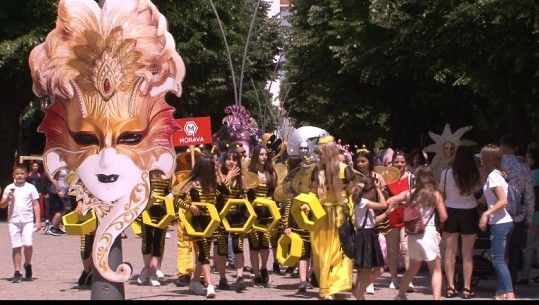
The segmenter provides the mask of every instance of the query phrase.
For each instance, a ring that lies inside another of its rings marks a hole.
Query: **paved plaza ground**
[[[91,300],[91,288],[79,288],[76,283],[82,269],[79,251],[80,236],[57,236],[45,235],[43,231],[34,234],[34,281],[25,281],[15,284],[10,281],[13,274],[13,269],[7,223],[0,222],[0,282],[0,300]],[[204,297],[191,294],[186,287],[178,287],[173,284],[176,277],[176,230],[171,231],[171,239],[166,239],[165,254],[162,269],[166,276],[160,287],[143,286],[137,285],[136,278],[142,266],[142,261],[140,249],[141,241],[130,229],[126,231],[128,238],[122,240],[123,261],[129,262],[135,270],[129,281],[124,283],[126,300],[203,300]],[[241,294],[233,291],[218,291],[215,300],[288,300],[293,301],[318,300],[318,289],[312,289],[302,294],[295,293],[300,279],[281,275],[274,275],[270,270],[270,288],[253,288],[251,274],[245,273],[248,289]],[[429,273],[423,270],[414,281],[416,292],[408,294],[408,300],[432,300]],[[392,300],[397,292],[388,288],[390,278],[387,272],[375,282],[375,295],[367,295],[368,300]],[[496,285],[494,277],[479,280],[474,289],[477,299],[492,299]],[[531,284],[526,286],[520,286],[520,299],[539,299],[539,284]],[[234,289],[235,277],[233,272],[228,271],[227,276],[230,284]],[[345,300],[356,300],[348,293],[343,293],[336,298]],[[217,284],[219,279],[218,274],[213,274],[212,280]],[[269,271],[273,263],[270,257]],[[460,296],[450,300],[461,300]]]

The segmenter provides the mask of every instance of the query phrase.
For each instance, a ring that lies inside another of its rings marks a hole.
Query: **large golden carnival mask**
[[[101,9],[94,0],[61,0],[58,5],[58,17],[55,28],[48,34],[46,40],[32,50],[29,60],[33,81],[33,91],[38,96],[50,96],[53,101],[52,105],[45,109],[45,117],[38,130],[46,134],[46,145],[44,153],[44,164],[47,174],[52,178],[57,171],[64,169],[77,173],[70,186],[77,199],[83,203],[83,215],[93,210],[99,220],[92,254],[95,267],[104,278],[117,283],[128,280],[132,270],[129,264],[120,264],[116,270],[111,270],[108,261],[111,246],[118,235],[131,224],[144,209],[150,196],[149,171],[159,171],[168,178],[174,173],[176,155],[171,140],[171,135],[179,128],[173,118],[174,109],[165,102],[165,94],[169,91],[181,96],[181,83],[185,75],[185,66],[175,48],[174,39],[167,29],[166,19],[149,0],[107,0]]]

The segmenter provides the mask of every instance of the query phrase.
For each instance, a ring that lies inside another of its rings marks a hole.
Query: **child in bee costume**
[[[164,229],[141,222],[141,237],[142,239],[141,250],[143,258],[144,266],[139,275],[137,282],[142,285],[148,283],[152,286],[161,286],[160,279],[165,277],[160,269],[164,251],[166,228]],[[151,198],[155,195],[162,197],[167,196],[171,190],[171,180],[164,177],[157,171],[150,172],[150,180]],[[152,205],[146,208],[153,224],[158,224],[167,213],[164,200],[160,198],[155,199],[147,203]]]
[[[293,189],[289,189],[288,195],[282,219],[283,234],[288,235],[293,232],[298,234],[302,240],[302,245],[301,256],[298,264],[300,283],[298,287],[298,292],[306,292],[307,288],[313,288],[307,281],[307,277],[309,266],[309,261],[311,258],[311,248],[310,231],[299,227],[295,219],[290,213],[293,198],[298,195]],[[288,163],[288,171],[290,172],[301,165],[303,158],[297,155],[289,156]]]
[[[263,145],[258,145],[255,149],[250,161],[248,171],[258,175],[260,181],[256,187],[249,189],[247,193],[249,201],[252,203],[256,198],[274,199],[274,193],[277,183],[277,176],[272,165],[272,158],[269,149]],[[269,282],[269,277],[267,268],[267,264],[269,256],[270,239],[272,232],[261,232],[251,229],[248,235],[248,239],[250,251],[250,256],[253,273],[255,277],[253,283],[255,287],[265,287]],[[258,223],[264,225],[269,224],[272,220],[272,216],[267,207],[256,206],[255,210],[257,217]]]
[[[182,184],[178,195],[174,195],[174,203],[186,211],[191,211],[192,215],[191,222],[195,231],[200,232],[206,229],[209,222],[207,215],[208,213],[207,208],[191,204],[194,202],[200,202],[209,203],[215,205],[219,194],[217,190],[218,185],[216,169],[215,162],[210,156],[202,155],[197,160],[185,183]],[[189,290],[197,295],[206,295],[207,299],[216,297],[215,291],[215,287],[212,283],[210,268],[210,252],[213,237],[192,237],[195,245],[196,263],[194,273],[189,286]],[[200,281],[200,276],[203,272],[207,286],[205,291]]]
[[[242,174],[241,154],[233,149],[229,149],[224,155],[221,171],[218,176],[218,180],[222,182],[218,187],[220,194],[217,201],[217,209],[219,213],[221,212],[227,202],[231,199],[242,199],[246,198],[245,188],[246,189],[244,178]],[[226,259],[228,251],[228,233],[221,221],[221,223],[216,231],[217,247],[217,255],[215,259],[220,276],[219,289],[226,290],[230,289],[226,276]],[[234,254],[236,274],[237,274],[235,291],[239,293],[247,288],[243,277],[244,259],[244,248],[243,244],[245,235],[244,233],[230,232],[232,239],[232,249]],[[249,216],[244,205],[239,205],[235,204],[231,208],[226,217],[230,227],[244,227]]]

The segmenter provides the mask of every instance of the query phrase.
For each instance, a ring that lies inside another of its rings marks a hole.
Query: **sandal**
[[[471,299],[475,297],[475,296],[474,292],[471,289],[465,288],[464,287],[463,292],[462,298],[465,299]]]
[[[457,294],[456,290],[452,287],[448,287],[446,290],[446,292],[445,297],[448,298],[452,298],[457,296]]]

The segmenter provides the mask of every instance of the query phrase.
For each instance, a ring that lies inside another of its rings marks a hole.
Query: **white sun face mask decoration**
[[[476,142],[470,140],[462,139],[461,138],[466,132],[472,129],[472,126],[467,126],[457,129],[453,134],[451,132],[449,124],[445,124],[442,134],[438,135],[429,130],[429,135],[435,143],[428,146],[424,149],[427,152],[431,152],[436,153],[430,165],[433,170],[433,173],[436,181],[439,181],[441,172],[446,168],[448,168],[453,160],[457,147],[463,145],[471,146],[476,145]]]
[[[176,155],[171,140],[172,133],[179,129],[173,117],[174,109],[165,102],[165,94],[169,91],[181,96],[181,83],[185,75],[185,67],[176,49],[172,36],[167,30],[166,19],[149,0],[107,0],[102,9],[92,0],[60,0],[58,7],[58,18],[55,29],[50,32],[44,42],[33,49],[29,58],[34,93],[39,96],[49,95],[55,102],[45,110],[45,117],[38,130],[45,133],[47,139],[44,154],[45,171],[51,177],[60,170],[65,169],[76,172],[76,176],[70,186],[83,205],[83,214],[94,208],[99,222],[94,243],[93,260],[97,269],[104,278],[118,282],[128,280],[132,270],[128,264],[121,264],[116,271],[110,270],[108,257],[113,241],[145,209],[149,196],[149,171],[158,171],[170,178],[174,170]]]

